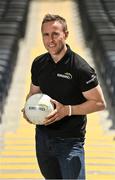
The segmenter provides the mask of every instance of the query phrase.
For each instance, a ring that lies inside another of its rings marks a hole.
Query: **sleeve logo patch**
[[[88,84],[92,82],[96,79],[96,75],[92,75],[90,80],[89,80],[85,83]]]

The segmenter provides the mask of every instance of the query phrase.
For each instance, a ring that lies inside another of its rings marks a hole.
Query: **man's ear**
[[[67,39],[69,34],[69,31],[65,31],[65,39]]]

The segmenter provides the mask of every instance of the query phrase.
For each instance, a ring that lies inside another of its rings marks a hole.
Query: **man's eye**
[[[58,33],[54,33],[54,36],[58,36]]]
[[[48,33],[44,33],[43,36],[48,36]]]

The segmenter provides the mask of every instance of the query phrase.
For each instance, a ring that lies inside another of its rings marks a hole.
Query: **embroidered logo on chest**
[[[58,77],[70,80],[71,78],[72,80],[72,76],[71,73],[67,72],[63,74],[59,73],[57,73],[57,77]]]

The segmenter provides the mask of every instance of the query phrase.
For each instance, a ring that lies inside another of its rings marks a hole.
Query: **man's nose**
[[[53,35],[50,35],[49,38],[50,41],[52,42],[54,40]]]

